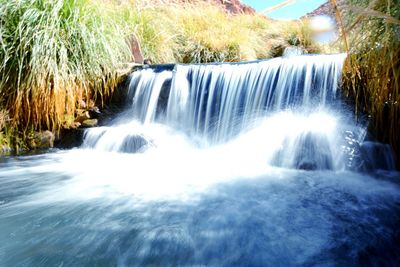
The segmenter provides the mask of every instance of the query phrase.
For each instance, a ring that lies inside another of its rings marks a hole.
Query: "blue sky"
[[[311,11],[312,11],[328,0],[297,0],[295,3],[275,11],[268,14],[267,15],[272,18],[277,19],[294,19],[298,18]],[[261,11],[267,8],[274,6],[286,1],[282,0],[267,0],[269,1],[261,0],[241,0],[241,2],[251,6],[258,11]]]

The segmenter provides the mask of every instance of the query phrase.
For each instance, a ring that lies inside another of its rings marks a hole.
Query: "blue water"
[[[200,183],[197,179],[188,179],[183,186],[180,179],[164,182],[171,172],[167,169],[147,185],[155,190],[143,186],[145,176],[135,171],[137,158],[131,154],[115,159],[116,162],[130,162],[131,173],[113,173],[115,155],[106,153],[100,156],[109,160],[110,166],[87,160],[96,157],[91,151],[74,150],[34,156],[4,159],[0,166],[0,266],[372,266],[395,266],[400,258],[400,186],[392,180],[398,179],[400,173],[390,172],[377,173],[373,176],[347,172],[319,171],[314,172],[271,168],[264,173],[247,177],[233,177]]]
[[[339,96],[339,83],[344,54],[283,58],[250,63],[176,66],[173,71],[147,69],[131,74],[127,97],[127,110],[117,116],[111,124],[87,130],[82,147],[70,150],[54,151],[40,155],[0,158],[0,266],[287,266],[397,266],[400,260],[400,174],[394,170],[389,146],[364,141],[367,126],[355,122]]]

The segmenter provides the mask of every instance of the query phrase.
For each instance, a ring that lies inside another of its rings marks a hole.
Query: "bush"
[[[120,27],[114,21],[111,15],[94,2],[85,0],[0,0],[0,40],[1,44],[0,57],[0,75],[1,104],[9,111],[12,122],[15,127],[32,125],[36,128],[58,129],[63,123],[66,116],[74,114],[76,103],[83,99],[110,94],[116,82],[116,72],[120,63],[129,60],[129,50]]]

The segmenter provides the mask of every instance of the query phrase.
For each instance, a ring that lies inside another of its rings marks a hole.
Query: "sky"
[[[277,19],[296,19],[311,11],[315,10],[318,7],[328,0],[298,0],[292,4],[277,10],[266,15],[272,18]],[[282,0],[241,0],[242,3],[246,4],[251,6],[258,11],[266,10],[264,9],[275,6],[286,1]]]

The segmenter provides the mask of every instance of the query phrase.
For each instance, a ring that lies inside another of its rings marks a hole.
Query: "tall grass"
[[[129,60],[129,49],[124,38],[124,34],[106,10],[101,9],[101,5],[93,1],[83,0],[0,0],[0,40],[1,44],[0,61],[0,86],[2,103],[9,112],[13,125],[17,127],[26,126],[32,126],[38,128],[56,129],[64,123],[67,116],[74,114],[76,104],[79,100],[109,94],[114,87],[116,80],[115,73],[120,63]]]
[[[229,14],[220,6],[214,5],[206,1],[193,1],[177,4],[172,1],[162,4],[158,1],[136,1],[135,8],[125,9],[125,20],[131,23],[132,30],[141,44],[143,54],[154,62],[161,63],[171,62],[190,63],[223,62],[227,62],[265,58],[276,56],[275,50],[276,46],[283,47],[290,46],[293,40],[297,40],[296,45],[304,45],[309,51],[315,51],[310,36],[306,35],[308,25],[300,22],[280,22],[269,19],[262,15],[242,14]],[[130,4],[125,2],[125,6]]]
[[[307,30],[307,25],[299,22],[277,22],[258,15],[239,14],[233,15],[224,11],[222,7],[198,0],[186,1],[177,4],[173,1],[125,0],[0,0],[0,110],[5,110],[7,114],[6,128],[9,136],[16,134],[18,145],[24,132],[43,129],[57,130],[73,123],[76,110],[82,101],[103,100],[112,93],[118,81],[118,70],[123,64],[132,60],[131,45],[137,40],[145,57],[156,63],[176,63],[227,62],[265,58],[279,55],[287,45],[301,45],[311,52],[315,51]]]
[[[349,6],[350,13],[347,18],[350,55],[345,77],[347,93],[355,99],[356,113],[370,114],[370,128],[375,138],[382,142],[389,143],[393,146],[399,160],[400,154],[400,76],[400,2],[396,0],[349,0]]]

